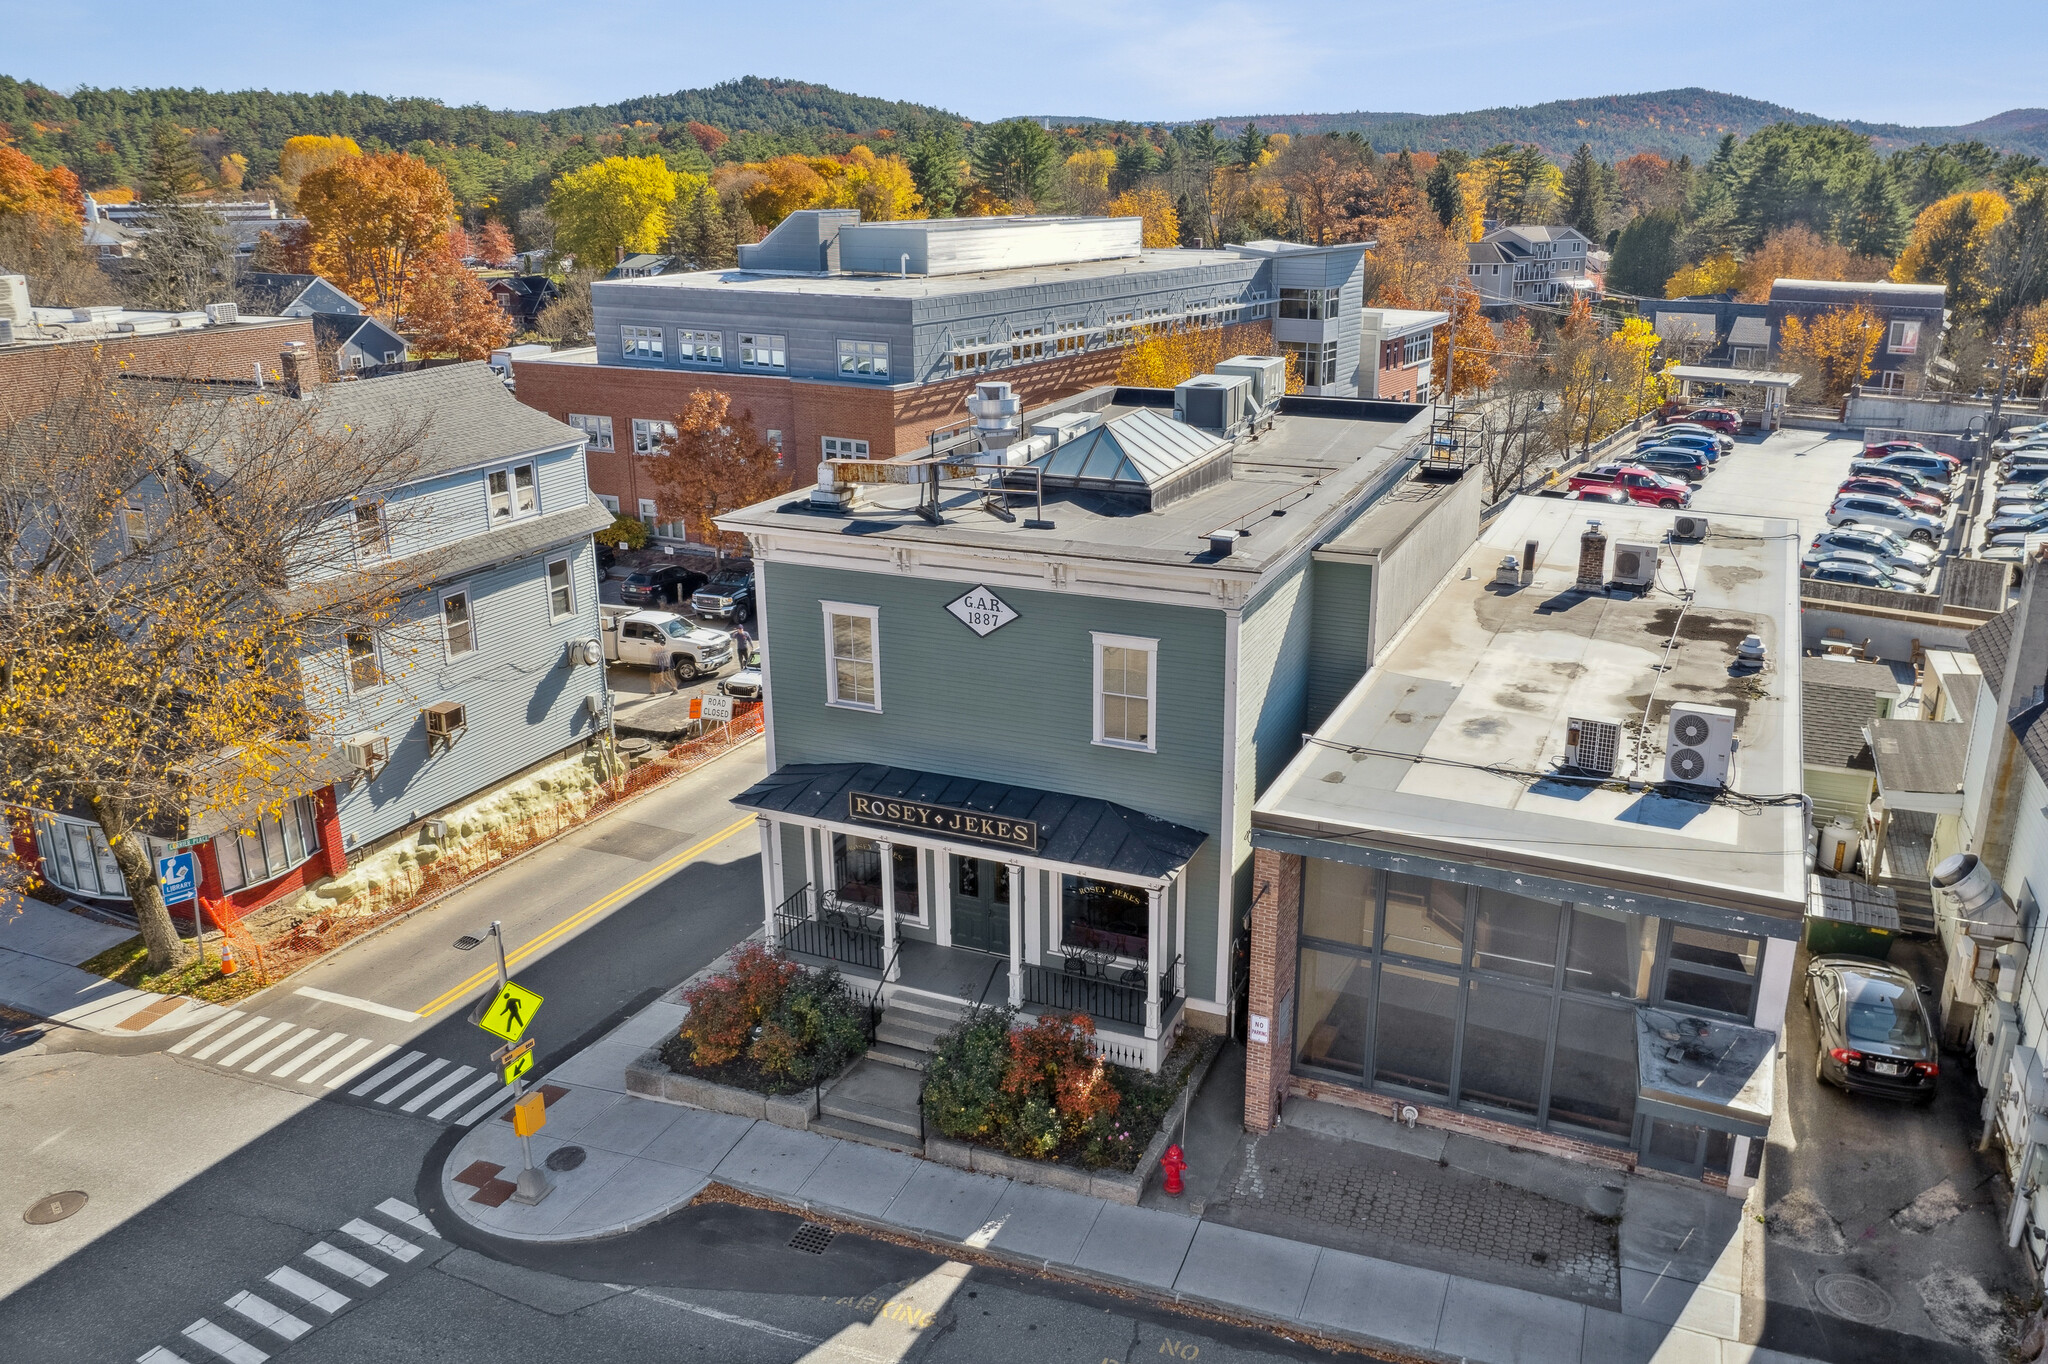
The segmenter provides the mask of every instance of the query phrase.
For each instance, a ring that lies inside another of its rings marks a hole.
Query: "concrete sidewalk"
[[[111,1036],[148,1036],[183,1030],[220,1014],[222,1007],[185,998],[135,990],[78,968],[76,964],[136,935],[11,893],[0,893],[0,1005],[62,1025]]]
[[[1641,1279],[1619,1312],[1541,1293],[1223,1224],[1182,1210],[1129,1206],[954,1169],[910,1156],[626,1093],[623,1072],[630,1060],[674,1031],[684,1016],[680,987],[544,1078],[554,1089],[545,1131],[532,1142],[536,1162],[555,1156],[554,1191],[537,1206],[521,1206],[506,1199],[521,1164],[520,1145],[503,1113],[478,1123],[454,1148],[442,1170],[442,1193],[455,1214],[482,1232],[509,1239],[557,1243],[601,1239],[643,1227],[683,1207],[711,1180],[788,1205],[977,1252],[1009,1263],[1204,1306],[1262,1324],[1482,1364],[1799,1364],[1798,1357],[1756,1347],[1740,1339],[1740,1237],[1709,1263],[1683,1245],[1659,1248],[1650,1237],[1624,1248],[1624,1265]]]

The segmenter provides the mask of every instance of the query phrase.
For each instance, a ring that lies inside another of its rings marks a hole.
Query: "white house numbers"
[[[984,637],[1018,618],[1018,613],[984,586],[978,586],[947,605],[946,610],[979,636]]]

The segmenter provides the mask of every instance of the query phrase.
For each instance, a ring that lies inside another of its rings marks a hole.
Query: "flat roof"
[[[1433,327],[1448,324],[1449,314],[1445,311],[1390,308],[1366,308],[1361,311],[1377,313],[1380,319],[1380,330],[1382,335],[1411,330],[1423,327]]]
[[[1156,510],[1140,510],[1126,494],[1047,487],[1044,512],[1053,529],[1026,527],[1037,516],[1034,494],[1010,488],[1011,522],[983,510],[983,487],[969,480],[950,480],[941,487],[942,527],[929,524],[917,512],[925,490],[917,484],[861,484],[850,512],[813,509],[807,487],[717,518],[723,529],[787,535],[795,533],[1055,556],[1089,557],[1222,571],[1257,572],[1291,554],[1317,533],[1325,515],[1348,502],[1397,463],[1419,459],[1427,432],[1428,406],[1362,400],[1288,397],[1268,430],[1236,441],[1230,476]],[[1099,410],[1105,424],[1135,411],[1171,409],[1171,390],[1099,388],[1024,415],[1025,431],[1064,412]],[[1217,559],[1206,542],[1211,531],[1237,529],[1241,536],[1229,557]]]
[[[1675,365],[1665,371],[1669,376],[1680,379],[1731,384],[1789,388],[1801,382],[1803,376],[1795,373],[1763,371],[1700,365]]]
[[[15,324],[12,345],[0,346],[0,352],[32,345],[55,345],[84,342],[100,343],[165,335],[189,335],[299,323],[305,319],[249,314],[228,322],[210,323],[203,309],[180,312],[134,309],[111,305],[74,308],[31,306],[29,318]]]
[[[661,274],[657,276],[597,281],[595,287],[606,289],[665,290],[707,289],[778,294],[917,299],[960,296],[1045,283],[1111,278],[1217,266],[1257,267],[1257,259],[1231,250],[1174,248],[1143,251],[1136,256],[945,275],[782,273],[736,269]]]
[[[1670,542],[1672,512],[1521,497],[1500,514],[1254,808],[1254,830],[1493,867],[1633,896],[1784,917],[1801,915],[1805,901],[1799,693],[1798,532],[1793,520],[1716,516],[1703,542]],[[1729,788],[1743,797],[1710,801],[1660,787],[1668,709],[1674,701],[1735,709],[1738,743]],[[1631,781],[1560,780],[1569,718],[1619,721],[1626,755],[1648,708],[1648,743]],[[1656,546],[1661,557],[1654,587],[1576,591],[1581,532],[1599,520],[1614,557],[1617,544]],[[1495,567],[1530,541],[1538,547],[1530,582],[1496,587]],[[1735,648],[1752,632],[1764,638],[1769,662],[1761,672],[1738,669]]]

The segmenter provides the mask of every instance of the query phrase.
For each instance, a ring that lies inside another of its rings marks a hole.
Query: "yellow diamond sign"
[[[543,1000],[538,994],[513,982],[506,982],[475,1019],[477,1026],[508,1041],[516,1041],[530,1024]]]

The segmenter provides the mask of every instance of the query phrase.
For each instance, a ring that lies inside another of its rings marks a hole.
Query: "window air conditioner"
[[[216,303],[205,305],[204,312],[208,323],[214,325],[232,324],[238,322],[238,305],[233,303]]]
[[[1658,565],[1659,551],[1657,546],[1616,542],[1614,549],[1614,564],[1613,581],[1634,587],[1648,587],[1654,583]]]
[[[433,739],[453,740],[466,730],[466,710],[461,702],[441,702],[424,708],[423,715],[428,735]]]
[[[389,760],[389,738],[374,731],[366,731],[353,736],[343,742],[342,751],[345,761],[360,771],[368,773],[384,766]]]
[[[1737,712],[1729,708],[1674,703],[1668,716],[1664,781],[1718,788],[1728,784],[1731,759],[1737,745],[1734,734]]]
[[[1565,755],[1566,765],[1583,773],[1601,776],[1614,776],[1620,746],[1621,726],[1612,721],[1571,716],[1568,721]]]

